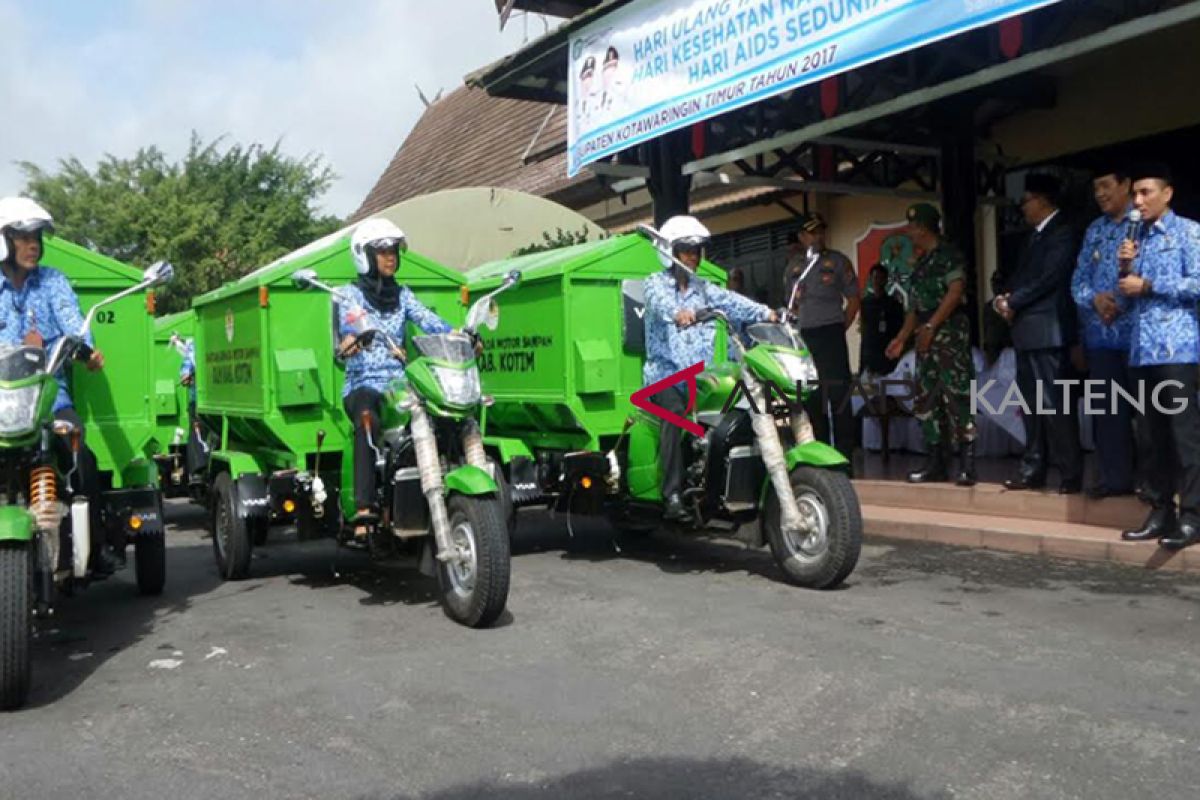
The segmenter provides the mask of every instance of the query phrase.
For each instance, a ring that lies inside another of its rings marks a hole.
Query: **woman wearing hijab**
[[[371,441],[378,442],[381,405],[388,385],[404,375],[403,353],[392,353],[383,337],[375,337],[367,346],[355,339],[355,332],[363,329],[364,317],[370,316],[370,327],[386,333],[396,342],[403,342],[407,323],[411,322],[428,334],[451,332],[451,326],[419,301],[407,287],[399,285],[395,279],[403,253],[407,251],[406,237],[398,227],[385,219],[370,219],[357,226],[351,240],[351,250],[359,277],[354,285],[345,287],[338,304],[339,334],[343,337],[339,349],[347,358],[343,398],[344,406],[355,427],[355,466],[356,538],[366,536],[366,523],[376,518],[375,499],[375,457],[368,440],[362,412],[367,412]]]

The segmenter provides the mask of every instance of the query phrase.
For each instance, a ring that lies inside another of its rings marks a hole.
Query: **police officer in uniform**
[[[888,347],[887,358],[898,359],[915,333],[916,340],[918,389],[914,414],[921,422],[928,455],[926,465],[908,475],[909,482],[918,483],[948,480],[948,459],[946,451],[958,444],[959,468],[954,479],[958,485],[969,486],[976,482],[975,457],[976,430],[970,402],[970,387],[975,375],[970,343],[969,322],[964,304],[966,265],[963,253],[940,237],[940,214],[932,205],[920,203],[907,210],[908,234],[919,252],[910,277],[908,310],[904,326]]]
[[[846,332],[857,318],[861,301],[858,279],[851,261],[842,253],[825,247],[826,222],[815,212],[806,216],[798,236],[802,251],[788,263],[785,282],[786,298],[791,299],[796,281],[803,275],[807,265],[806,251],[813,247],[819,254],[819,261],[806,275],[790,310],[799,321],[801,337],[812,355],[818,372],[820,391],[813,392],[805,404],[817,438],[835,447],[851,462],[856,439],[853,410],[850,400],[852,381]],[[832,415],[834,440],[830,443],[827,404]]]

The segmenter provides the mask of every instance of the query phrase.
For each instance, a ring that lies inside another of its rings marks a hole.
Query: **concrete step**
[[[977,516],[996,516],[1082,525],[1095,525],[1118,530],[1141,527],[1150,509],[1133,496],[1092,500],[1084,494],[1057,495],[1056,487],[1039,491],[1011,491],[996,483],[978,484],[973,487],[960,487],[949,483],[913,484],[892,480],[861,479],[853,481],[862,504],[960,513]]]
[[[1174,552],[1163,550],[1155,542],[1139,543],[1122,542],[1119,537],[1121,526],[1104,526],[1022,517],[900,507],[870,503],[864,497],[862,509],[866,536],[876,538],[924,541],[960,546],[1091,561],[1117,562],[1149,568],[1200,574],[1200,546]],[[911,491],[919,487],[906,487]]]

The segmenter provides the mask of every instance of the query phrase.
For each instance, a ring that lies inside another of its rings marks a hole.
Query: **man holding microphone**
[[[1147,439],[1146,498],[1154,508],[1141,528],[1121,533],[1125,541],[1157,540],[1163,548],[1178,549],[1200,542],[1200,409],[1197,405],[1200,376],[1200,327],[1196,307],[1200,297],[1200,223],[1177,216],[1170,208],[1173,192],[1170,171],[1163,164],[1145,166],[1133,175],[1134,204],[1142,219],[1136,241],[1125,240],[1117,253],[1122,275],[1118,283],[1118,293],[1129,300],[1129,313],[1132,317],[1130,361],[1131,377],[1144,404],[1143,419]],[[1179,495],[1178,511],[1174,500]]]

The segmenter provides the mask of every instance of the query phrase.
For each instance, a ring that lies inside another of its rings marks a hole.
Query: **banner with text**
[[[574,176],[586,165],[648,139],[759,100],[975,28],[1061,0],[635,0],[576,32],[570,42],[569,87],[568,174]]]

